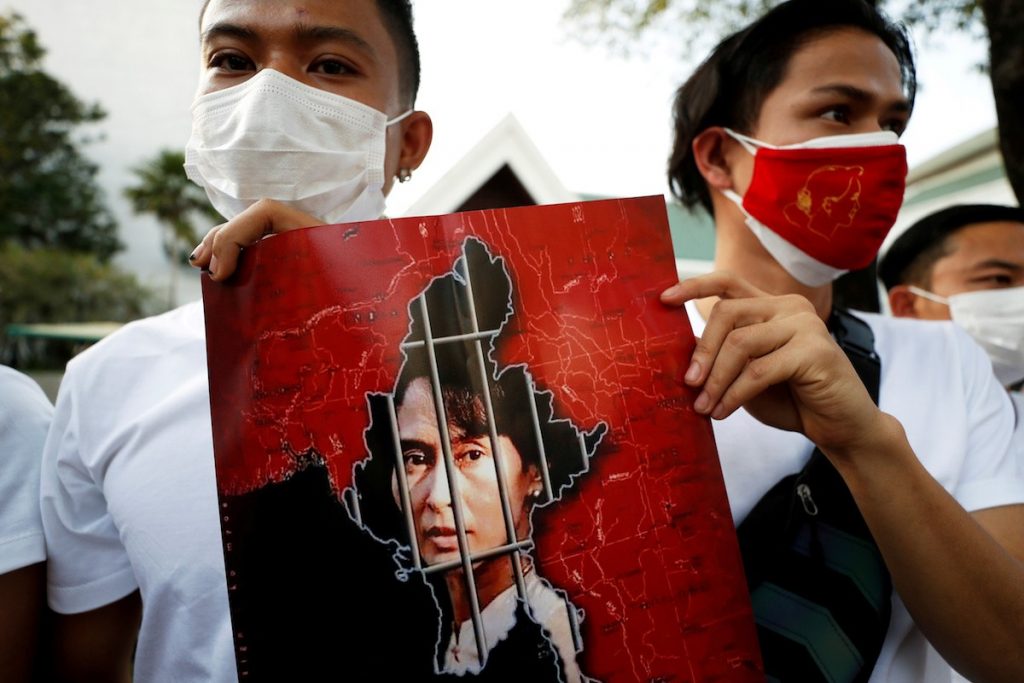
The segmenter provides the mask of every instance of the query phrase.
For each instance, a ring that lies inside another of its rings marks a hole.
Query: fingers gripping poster
[[[236,659],[241,680],[564,681],[753,681],[762,679],[741,564],[709,422],[691,410],[695,395],[682,381],[694,342],[684,311],[659,304],[658,294],[677,279],[663,198],[650,197],[317,227],[273,236],[246,250],[238,273],[227,283],[204,282],[210,386],[219,501]]]

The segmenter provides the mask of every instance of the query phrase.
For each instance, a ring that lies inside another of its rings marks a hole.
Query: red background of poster
[[[694,341],[683,310],[660,305],[657,295],[677,279],[662,197],[650,197],[317,227],[274,236],[246,250],[239,272],[226,285],[204,281],[216,466],[220,496],[238,495],[285,480],[314,452],[324,460],[336,493],[351,484],[352,464],[366,457],[367,392],[391,392],[402,361],[399,345],[409,330],[408,305],[435,278],[450,273],[467,237],[476,236],[504,261],[513,282],[514,315],[500,335],[498,365],[526,363],[540,388],[553,391],[561,412],[585,431],[602,421],[610,426],[588,473],[575,484],[579,493],[535,518],[535,554],[541,574],[585,611],[582,660],[587,674],[606,681],[763,681],[740,558],[709,422],[691,410],[695,394],[681,382]]]

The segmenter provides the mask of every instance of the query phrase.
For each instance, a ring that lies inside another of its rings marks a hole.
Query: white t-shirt
[[[38,499],[40,468],[43,445],[53,412],[52,406],[38,385],[29,378],[9,368],[0,366],[0,575],[44,561],[46,556]]]
[[[950,323],[925,322],[858,313],[871,327],[875,336],[875,347],[881,359],[880,408],[899,419],[918,458],[935,479],[968,511],[1024,503],[1024,482],[1010,444],[1014,415],[1006,392],[997,382],[986,354],[962,330]],[[734,521],[741,522],[760,499],[779,480],[802,469],[813,452],[813,444],[800,434],[766,427],[742,409],[713,426]],[[947,683],[955,673],[928,643],[895,593],[890,628],[869,683]],[[704,322],[693,303],[686,304],[695,335],[703,334]]]
[[[1010,393],[1011,400],[1014,406],[1016,417],[1016,427],[1014,435],[1014,449],[1018,456],[1019,473],[1021,477],[1024,477],[1024,393],[1017,391]]]
[[[41,508],[49,562],[49,602],[58,613],[79,613],[107,605],[139,588],[145,608],[136,657],[136,681],[236,681],[216,493],[202,307],[199,302],[129,325],[73,360],[68,366],[44,453]],[[1005,391],[996,385],[984,353],[951,325],[925,333],[919,323],[867,317],[876,333],[876,345],[883,360],[882,408],[902,419],[915,450],[932,473],[970,510],[1024,501],[1024,488],[1006,451],[1011,413]],[[776,480],[800,468],[812,449],[803,437],[766,428],[740,412],[715,428],[735,517],[742,517]],[[947,680],[925,674],[930,649],[898,600],[894,601],[892,625],[872,683]]]
[[[217,504],[202,306],[197,302],[159,316],[128,325],[70,362],[58,396],[56,412],[44,452],[41,506],[48,553],[48,590],[50,607],[61,613],[79,613],[107,605],[139,589],[145,606],[136,656],[135,678],[139,681],[226,682],[237,681]]]

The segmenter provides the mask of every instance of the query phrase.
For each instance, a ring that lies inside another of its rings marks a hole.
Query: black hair
[[[783,81],[791,57],[809,41],[831,30],[850,27],[875,35],[893,52],[899,63],[905,90],[912,110],[916,89],[916,73],[910,39],[904,27],[891,21],[875,8],[862,0],[790,0],[776,7],[743,30],[724,39],[676,93],[674,104],[674,143],[668,166],[668,178],[672,192],[684,205],[693,208],[699,204],[712,213],[712,205],[709,190],[696,165],[692,148],[694,139],[707,128],[721,126],[748,133],[758,118],[765,99]]]
[[[380,17],[394,44],[398,59],[400,92],[407,100],[409,107],[414,106],[418,93],[421,75],[421,65],[419,47],[414,28],[412,0],[375,0]],[[200,13],[200,24],[211,0],[204,0]]]
[[[483,363],[489,379],[490,401],[497,433],[510,439],[521,457],[521,469],[525,472],[532,466],[541,468],[541,452],[538,436],[543,445],[551,480],[556,496],[560,487],[570,484],[571,476],[582,473],[586,468],[578,433],[568,420],[556,420],[551,393],[536,391],[524,366],[512,366],[504,369],[495,380],[493,364],[488,360]],[[487,437],[489,433],[488,418],[484,401],[484,388],[475,371],[478,366],[475,351],[467,349],[469,361],[439,364],[438,368],[443,406],[449,429],[458,430],[458,436],[472,438]],[[409,353],[395,393],[396,410],[401,406],[411,383],[421,379],[429,382],[429,368],[425,352]],[[538,416],[539,435],[533,419],[534,410]],[[589,435],[586,441],[593,441],[593,435]]]
[[[399,82],[400,92],[405,96],[410,107],[415,104],[421,79],[421,66],[418,42],[414,28],[413,10],[411,0],[376,0],[377,7],[384,24],[394,42],[399,63]]]
[[[972,225],[995,222],[1012,222],[1024,225],[1024,208],[984,204],[952,206],[929,215],[915,223],[901,234],[892,244],[880,262],[879,276],[887,290],[901,284],[912,284],[930,288],[931,271],[936,261],[952,253],[953,249],[950,238],[963,229]]]
[[[552,393],[536,390],[524,366],[508,366],[495,379],[493,362],[485,361],[496,433],[509,438],[521,458],[520,471],[525,473],[533,465],[540,473],[542,445],[553,498],[558,501],[576,477],[587,471],[589,459],[607,432],[607,426],[602,422],[589,432],[579,432],[569,420],[557,417]],[[361,504],[362,523],[371,528],[378,537],[403,539],[403,543],[408,543],[403,517],[392,496],[392,477],[400,457],[395,451],[390,413],[384,395],[368,396],[371,422],[364,435],[371,457],[362,461],[355,471],[354,482]],[[473,350],[453,363],[454,358],[439,358],[437,367],[445,416],[452,437],[475,438],[490,436],[484,397],[485,388],[477,375],[478,361]],[[395,411],[399,410],[411,385],[418,380],[430,381],[427,354],[419,349],[409,351],[394,396]],[[529,404],[532,400],[537,416],[536,424]],[[518,472],[508,472],[506,476],[515,476]],[[546,503],[548,499],[540,498],[537,502]]]

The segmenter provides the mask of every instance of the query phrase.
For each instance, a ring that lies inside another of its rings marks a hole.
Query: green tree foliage
[[[154,157],[133,170],[138,182],[125,190],[125,195],[130,201],[136,213],[153,215],[164,229],[163,244],[165,253],[173,262],[181,263],[198,243],[200,234],[195,227],[195,222],[199,220],[203,228],[209,228],[223,220],[209,202],[204,191],[186,178],[183,168],[185,156],[180,152],[163,150]]]
[[[209,202],[204,191],[188,179],[183,169],[184,154],[176,151],[164,150],[133,170],[138,183],[125,189],[125,195],[130,201],[136,213],[153,215],[163,228],[163,248],[170,261],[170,288],[168,300],[172,306],[175,302],[179,267],[187,261],[187,257],[199,242],[199,234],[194,224],[199,220],[204,230],[223,220]]]
[[[29,247],[53,247],[91,253],[105,261],[122,247],[116,236],[116,225],[95,182],[97,167],[81,155],[78,148],[82,141],[74,136],[80,126],[101,120],[105,114],[97,105],[83,103],[64,85],[42,70],[41,62],[45,52],[34,33],[17,14],[0,15],[0,186],[0,244],[13,242]]]
[[[96,182],[97,167],[82,156],[78,148],[87,141],[79,132],[82,127],[100,121],[105,115],[98,105],[83,103],[64,85],[41,69],[45,52],[34,33],[17,14],[0,14],[0,362],[18,361],[44,367],[60,367],[75,350],[66,344],[5,336],[9,324],[127,321],[145,314],[150,298],[134,277],[108,262],[121,247],[115,224]]]
[[[17,340],[4,336],[4,323],[64,323],[102,321],[126,322],[148,314],[149,294],[138,283],[133,275],[121,271],[111,264],[101,262],[92,254],[49,248],[27,248],[15,242],[0,247],[0,362],[7,363],[14,361],[40,366],[61,367],[74,350],[66,345],[48,343],[43,340]]]
[[[660,26],[677,30],[683,26],[686,34],[680,36],[684,45],[692,44],[689,39],[709,35],[721,38],[778,4],[782,0],[572,0],[565,17],[591,36],[614,41],[625,40],[631,41]],[[897,14],[908,24],[920,26],[930,31],[954,29],[983,32],[982,2],[978,0],[864,0],[870,4]]]

